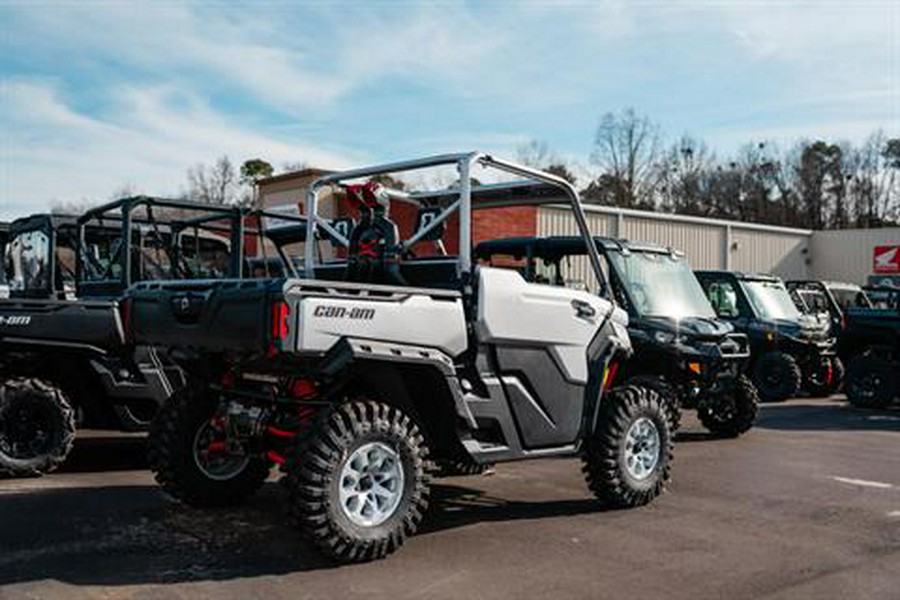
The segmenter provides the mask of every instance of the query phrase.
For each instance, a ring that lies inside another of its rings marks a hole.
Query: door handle
[[[580,318],[586,318],[590,319],[596,316],[596,311],[593,306],[587,302],[575,299],[570,303],[576,312],[576,316]]]

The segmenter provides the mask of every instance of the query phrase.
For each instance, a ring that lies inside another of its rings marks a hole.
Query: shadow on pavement
[[[0,515],[16,515],[16,519],[0,519],[0,536],[5,550],[0,555],[0,585],[51,579],[78,585],[125,585],[220,580],[336,568],[340,566],[324,557],[290,525],[279,484],[270,482],[243,507],[209,510],[194,509],[166,499],[154,486],[90,487],[33,489],[21,492],[0,492]],[[476,489],[439,482],[433,486],[434,507],[420,528],[421,535],[488,521],[505,521],[559,517],[602,511],[593,498],[542,502],[517,502],[489,496]]]
[[[15,519],[0,519],[0,535],[4,548],[0,558],[0,585],[46,579],[53,579],[80,585],[120,585],[230,579],[240,577],[289,573],[336,566],[299,537],[298,532],[288,525],[281,492],[277,483],[269,483],[243,507],[212,510],[194,509],[168,500],[153,486],[95,487],[37,489],[22,493],[0,493],[0,515],[16,515]]]
[[[75,444],[65,463],[60,467],[59,472],[66,473],[82,473],[112,471],[134,470],[147,468],[146,459],[146,437],[111,437],[90,437],[81,439],[76,438]]]
[[[463,486],[439,483],[432,486],[432,501],[436,505],[420,528],[420,534],[426,534],[483,522],[499,522],[571,516],[592,513],[605,512],[612,509],[604,508],[597,500],[590,496],[578,499],[533,502],[509,500],[487,495],[483,491]]]
[[[893,407],[886,409],[872,410],[858,409],[844,401],[823,402],[819,401],[800,401],[783,404],[763,404],[755,428],[794,431],[852,431],[856,430],[900,432],[900,407]]]

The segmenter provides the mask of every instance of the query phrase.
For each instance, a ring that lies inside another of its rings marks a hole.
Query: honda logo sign
[[[873,253],[873,271],[877,274],[883,274],[900,273],[900,245],[886,245],[882,246],[875,246]]]

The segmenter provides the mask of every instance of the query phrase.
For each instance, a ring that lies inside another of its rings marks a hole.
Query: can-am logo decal
[[[873,271],[878,274],[891,273],[900,273],[900,246],[896,245],[884,245],[882,246],[875,246],[873,252]]]
[[[6,316],[0,315],[0,325],[17,326],[24,326],[29,325],[31,320],[31,316],[25,315],[18,315]]]
[[[348,307],[329,305],[321,305],[314,308],[313,317],[334,318],[341,318],[361,320],[370,320],[374,318],[376,312],[374,308]]]

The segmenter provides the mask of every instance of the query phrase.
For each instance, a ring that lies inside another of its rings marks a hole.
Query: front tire
[[[677,390],[662,375],[638,375],[628,379],[626,383],[632,385],[649,388],[656,392],[664,401],[669,420],[670,435],[674,436],[680,428],[681,420],[681,400]]]
[[[771,351],[762,355],[755,363],[752,373],[752,380],[763,402],[780,402],[796,396],[801,389],[802,381],[802,372],[796,360],[791,355],[778,351]]]
[[[259,489],[269,475],[269,465],[263,458],[249,454],[234,440],[229,440],[225,434],[214,426],[213,418],[218,408],[217,397],[207,390],[186,387],[174,393],[160,410],[152,424],[148,438],[148,461],[156,480],[167,494],[189,505],[200,507],[217,507],[238,504]],[[216,454],[211,449],[214,444],[222,444],[216,447]]]
[[[896,397],[898,390],[898,376],[896,372],[896,365],[891,361],[871,355],[863,355],[854,359],[850,364],[845,388],[848,400],[853,405],[859,408],[872,409],[886,408]]]
[[[731,388],[710,401],[706,402],[698,408],[698,417],[705,428],[718,437],[731,438],[737,437],[750,429],[756,421],[759,409],[759,397],[756,389],[752,382],[745,376],[741,375],[733,383]]]
[[[15,378],[3,382],[0,388],[0,472],[16,477],[35,476],[53,471],[65,461],[74,443],[76,425],[74,411],[61,389],[46,381],[35,378]]]
[[[356,400],[337,406],[298,445],[288,463],[287,470],[290,509],[301,530],[326,554],[342,562],[359,562],[382,558],[398,549],[409,535],[414,534],[429,504],[430,476],[429,450],[424,437],[413,420],[398,408],[372,400]]]
[[[630,385],[608,391],[601,400],[596,430],[584,441],[582,452],[583,471],[589,488],[604,505],[617,508],[629,508],[645,505],[661,494],[669,478],[673,447],[665,401],[654,389]]]

